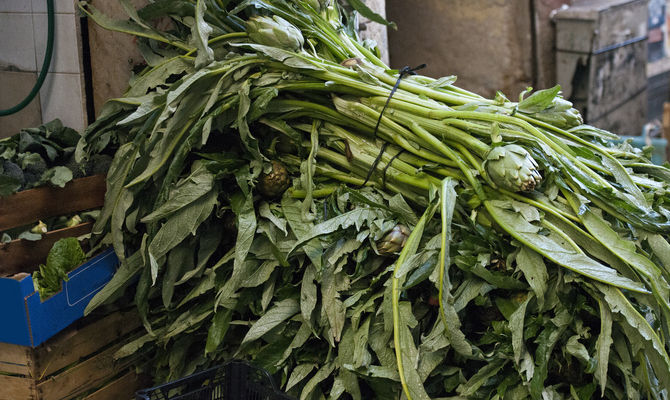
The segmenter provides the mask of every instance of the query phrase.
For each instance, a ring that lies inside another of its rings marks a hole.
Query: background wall
[[[398,24],[398,31],[388,30],[377,24],[360,21],[361,36],[376,39],[391,68],[427,63],[428,67],[420,73],[433,76],[458,75],[458,85],[491,97],[499,89],[512,99],[528,86],[538,89],[553,86],[556,82],[555,25],[549,17],[554,9],[586,0],[423,0],[419,3],[405,0],[364,0],[370,7]],[[36,100],[18,114],[0,118],[0,137],[11,135],[21,129],[59,118],[67,125],[80,130],[88,124],[87,105],[91,117],[98,113],[107,99],[122,95],[134,68],[143,62],[131,36],[104,30],[93,23],[81,26],[75,7],[76,0],[56,0],[56,41],[53,60],[45,83]],[[0,0],[0,108],[8,108],[21,101],[34,85],[41,67],[46,45],[46,0]],[[660,118],[664,102],[670,100],[670,61],[667,36],[667,0],[649,0],[649,62],[647,67],[650,120]],[[92,4],[110,16],[126,18],[116,0],[91,0]],[[83,44],[90,44],[90,71],[84,80]],[[131,0],[136,5],[146,4],[149,0]],[[89,99],[86,98],[85,82],[89,83]]]
[[[555,30],[550,18],[552,11],[562,6],[571,4],[573,0],[517,0],[513,1],[497,0],[424,0],[419,7],[415,2],[400,0],[386,0],[388,18],[398,24],[398,31],[389,30],[389,44],[392,66],[398,68],[406,65],[429,64],[422,73],[435,77],[457,75],[459,79],[457,85],[491,97],[498,90],[514,98],[529,85],[538,89],[554,86],[556,79],[554,46],[555,40]]]
[[[83,129],[87,123],[84,88],[83,66],[81,60],[81,38],[78,18],[75,14],[74,0],[55,0],[55,37],[53,57],[46,79],[36,99],[19,113],[10,116],[0,117],[0,137],[5,137],[16,133],[22,128],[38,125],[59,117],[64,124],[79,130]],[[5,109],[13,106],[20,102],[31,90],[41,69],[47,43],[47,20],[45,0],[0,0],[0,70],[0,108]]]
[[[420,2],[401,0],[386,0],[387,18],[397,23],[399,30],[389,30],[390,65],[395,68],[427,63],[428,67],[420,73],[436,77],[454,75],[458,77],[457,85],[490,97],[499,89],[509,98],[514,99],[528,86],[538,89],[553,87],[558,81],[556,54],[556,24],[552,17],[562,7],[588,6],[607,4],[613,5],[635,3],[631,0],[425,0]],[[642,83],[642,93],[637,97],[641,106],[630,110],[635,113],[635,124],[620,134],[639,135],[644,124],[648,122],[658,125],[663,113],[663,104],[670,101],[670,56],[668,34],[669,0],[647,0],[648,16],[647,29],[648,55],[646,59],[646,82]],[[604,129],[616,129],[617,125],[602,122]],[[634,71],[645,68],[645,55]],[[591,35],[585,35],[584,42],[587,47],[592,39]],[[623,85],[633,86],[632,82],[624,82]],[[563,82],[566,89],[571,82]]]
[[[389,56],[388,40],[387,27],[383,25],[370,21],[364,18],[360,18],[359,23],[359,32],[362,39],[369,39],[375,41],[381,53],[381,60],[388,65],[390,61]],[[383,17],[387,17],[386,12],[386,4],[385,0],[364,0],[364,2],[369,8]]]
[[[90,21],[88,27],[91,56],[91,77],[93,89],[93,103],[96,116],[101,108],[108,99],[121,96],[126,89],[134,67],[145,62],[135,44],[134,36],[126,34],[107,30]],[[128,18],[117,0],[92,0],[91,4],[105,14],[116,19],[124,19]],[[138,8],[147,4],[149,0],[132,0],[131,3]]]
[[[522,90],[533,83],[533,63],[531,25],[531,10],[528,1],[482,0],[423,0],[419,6],[417,2],[402,0],[386,0],[387,17],[398,24],[398,30],[389,30],[389,45],[392,67],[399,68],[405,65],[414,66],[424,63],[428,66],[420,73],[435,77],[451,75],[458,75],[457,85],[484,95],[493,95],[497,89],[514,98]]]

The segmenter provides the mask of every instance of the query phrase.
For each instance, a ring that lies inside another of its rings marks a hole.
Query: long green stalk
[[[434,148],[457,163],[458,167],[465,176],[468,182],[473,188],[478,197],[483,201],[487,198],[482,188],[481,184],[474,176],[472,172],[458,154],[416,123],[411,123],[411,130],[424,140],[434,146]]]

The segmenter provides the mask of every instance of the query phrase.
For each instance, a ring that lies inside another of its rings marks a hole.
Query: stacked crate
[[[583,0],[574,2],[573,6],[559,10],[555,15],[556,27],[556,48],[557,78],[563,89],[564,97],[570,100],[583,115],[586,123],[624,135],[639,135],[646,121],[647,103],[647,0]]]
[[[83,317],[85,307],[94,295],[111,279],[119,262],[111,248],[102,252],[68,273],[69,280],[61,282],[61,291],[43,300],[34,287],[31,274],[45,259],[52,246],[59,238],[83,236],[91,231],[91,222],[45,233],[40,241],[15,240],[0,245],[0,300],[4,306],[0,310],[0,400],[55,400],[78,399],[96,400],[131,399],[135,390],[145,386],[132,369],[133,359],[114,360],[114,352],[143,332],[137,314],[131,311],[117,311]],[[99,175],[74,180],[63,188],[43,187],[28,190],[0,199],[0,231],[31,224],[42,219],[98,208],[103,205],[106,184],[105,176]]]
[[[133,359],[115,361],[113,354],[136,334],[141,325],[135,312],[117,312],[101,317],[95,316],[84,318],[39,346],[35,347],[4,343],[0,344],[0,400],[63,400],[70,399],[93,400],[123,400],[132,399],[135,391],[147,384],[131,369]]]

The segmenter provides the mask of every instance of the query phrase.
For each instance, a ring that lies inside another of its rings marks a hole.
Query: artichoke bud
[[[568,129],[583,124],[583,119],[578,110],[572,107],[572,103],[569,101],[557,96],[552,102],[551,106],[545,110],[530,115],[534,118],[551,124],[562,129]]]
[[[31,228],[31,232],[36,234],[40,234],[45,233],[48,231],[47,224],[40,220],[39,222],[38,220],[38,224]]]
[[[80,224],[82,221],[81,217],[78,215],[76,215],[74,216],[66,222],[66,227],[73,227]]]
[[[570,108],[563,113],[564,117],[566,121],[566,127],[562,129],[567,129],[575,127],[583,124],[583,119],[581,115],[578,110],[574,108]]]
[[[543,179],[538,170],[538,165],[529,153],[523,147],[513,144],[492,148],[487,155],[484,165],[487,173],[493,182],[499,187],[514,192],[533,190]]]
[[[298,51],[302,49],[304,43],[304,39],[300,30],[284,19],[276,15],[272,17],[262,16],[251,17],[246,24],[247,32],[251,40],[259,44],[276,47],[292,51]]]
[[[281,196],[285,190],[289,187],[291,182],[289,174],[285,166],[281,163],[277,161],[271,161],[272,167],[270,172],[261,174],[258,180],[257,188],[263,197],[270,199]]]
[[[402,250],[410,234],[409,228],[401,224],[398,224],[377,243],[377,249],[379,254],[385,256],[390,256],[395,254]]]

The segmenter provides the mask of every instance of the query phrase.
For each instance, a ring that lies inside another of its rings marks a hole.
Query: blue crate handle
[[[64,281],[64,288],[69,306],[74,306],[83,301],[87,300],[104,287],[116,270],[116,255],[112,249],[108,249],[92,262],[88,264],[83,268],[76,269],[70,274],[68,281]],[[100,263],[105,263],[107,273],[100,273],[104,271],[97,267]],[[86,285],[82,285],[81,282],[86,282]]]

